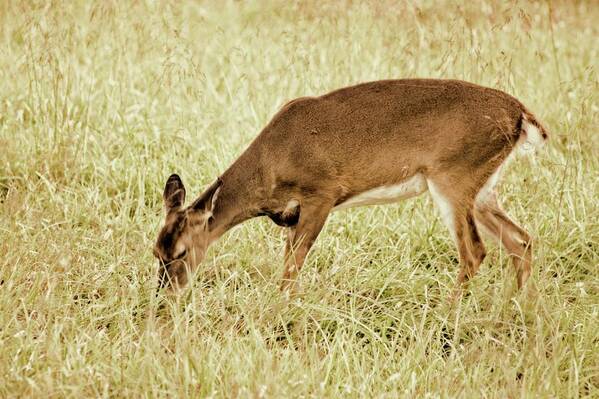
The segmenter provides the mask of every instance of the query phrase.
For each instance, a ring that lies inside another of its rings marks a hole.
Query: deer
[[[457,248],[459,267],[456,288],[461,287],[474,277],[487,253],[480,232],[487,234],[506,249],[514,266],[518,289],[523,287],[532,272],[532,239],[528,232],[509,217],[500,205],[496,188],[503,170],[516,149],[526,150],[540,148],[548,138],[548,132],[538,120],[520,101],[503,91],[457,80],[427,79],[402,79],[369,82],[339,89],[320,96],[297,98],[285,104],[230,167],[189,205],[185,206],[186,188],[176,173],[167,178],[163,194],[166,217],[152,252],[159,261],[158,289],[177,294],[184,288],[203,259],[208,247],[231,228],[251,218],[267,216],[276,224],[288,229],[280,288],[284,292],[293,291],[305,260],[331,212],[358,206],[388,204],[420,195],[428,191]]]

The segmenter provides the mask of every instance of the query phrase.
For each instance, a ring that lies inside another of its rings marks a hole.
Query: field
[[[226,1],[220,2],[136,1],[60,2],[0,1],[0,397],[389,397],[599,397],[599,95],[598,74],[599,3],[590,1],[497,2],[493,1],[347,2]],[[267,219],[255,219],[235,228],[212,246],[189,291],[174,301],[155,297],[157,264],[150,251],[163,220],[162,190],[169,173],[180,173],[192,198],[226,169],[286,101],[369,80],[406,77],[458,78],[505,90],[523,101],[552,132],[548,146],[535,158],[519,158],[506,172],[500,190],[504,206],[535,238],[534,273],[523,291],[516,290],[515,273],[504,250],[489,242],[487,258],[460,302],[450,308],[447,300],[457,279],[457,252],[428,195],[395,205],[354,209],[332,214],[301,273],[302,293],[290,300],[279,292],[285,233]]]

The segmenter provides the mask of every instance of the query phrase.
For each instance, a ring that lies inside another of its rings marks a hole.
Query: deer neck
[[[235,162],[221,177],[222,185],[213,212],[209,227],[213,241],[217,239],[233,227],[251,218],[258,216],[261,205],[264,201],[264,193],[261,176],[257,173],[251,172],[256,170],[256,166],[242,157]]]

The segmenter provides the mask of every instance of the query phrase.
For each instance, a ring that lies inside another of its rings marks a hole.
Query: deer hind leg
[[[288,234],[285,252],[285,267],[281,284],[281,290],[293,289],[299,272],[304,263],[309,251],[322,229],[333,204],[319,202],[321,203],[305,203],[301,205],[300,215],[297,225],[290,227]]]
[[[475,216],[477,223],[483,227],[486,232],[498,242],[501,242],[506,249],[511,258],[516,271],[518,288],[522,288],[529,277],[532,269],[532,241],[530,235],[522,228],[515,223],[503,210],[498,202],[495,191],[491,190],[478,196],[475,205]]]
[[[460,271],[458,277],[458,287],[472,278],[478,270],[480,265],[486,256],[486,252],[475,223],[474,214],[473,197],[467,193],[460,194],[456,193],[448,186],[439,184],[428,179],[429,190],[434,201],[439,210],[445,224],[450,231],[455,242],[458,250],[460,262]]]

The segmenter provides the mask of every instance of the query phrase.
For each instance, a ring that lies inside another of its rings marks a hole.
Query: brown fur
[[[478,205],[477,194],[510,153],[520,137],[524,118],[537,127],[546,139],[546,131],[536,119],[518,100],[503,92],[460,81],[412,79],[378,81],[340,89],[319,97],[306,97],[291,101],[280,110],[247,149],[193,205],[186,209],[169,206],[169,195],[185,188],[178,177],[169,179],[165,192],[167,207],[167,221],[157,241],[155,252],[163,264],[188,265],[172,276],[162,268],[162,274],[178,281],[187,281],[187,276],[177,277],[195,268],[209,244],[235,225],[253,217],[266,215],[278,224],[289,228],[283,287],[294,281],[298,272],[332,209],[352,197],[371,189],[400,183],[419,173],[436,185],[453,208],[455,236],[462,266],[458,281],[465,281],[475,274],[485,255],[485,250],[477,230],[477,224],[483,226],[502,242],[517,259],[518,282],[521,286],[530,272],[530,237],[511,221],[492,199]],[[176,245],[191,249],[184,260],[173,260]],[[294,210],[285,209],[292,199],[300,203]],[[517,243],[516,236],[528,244]]]

